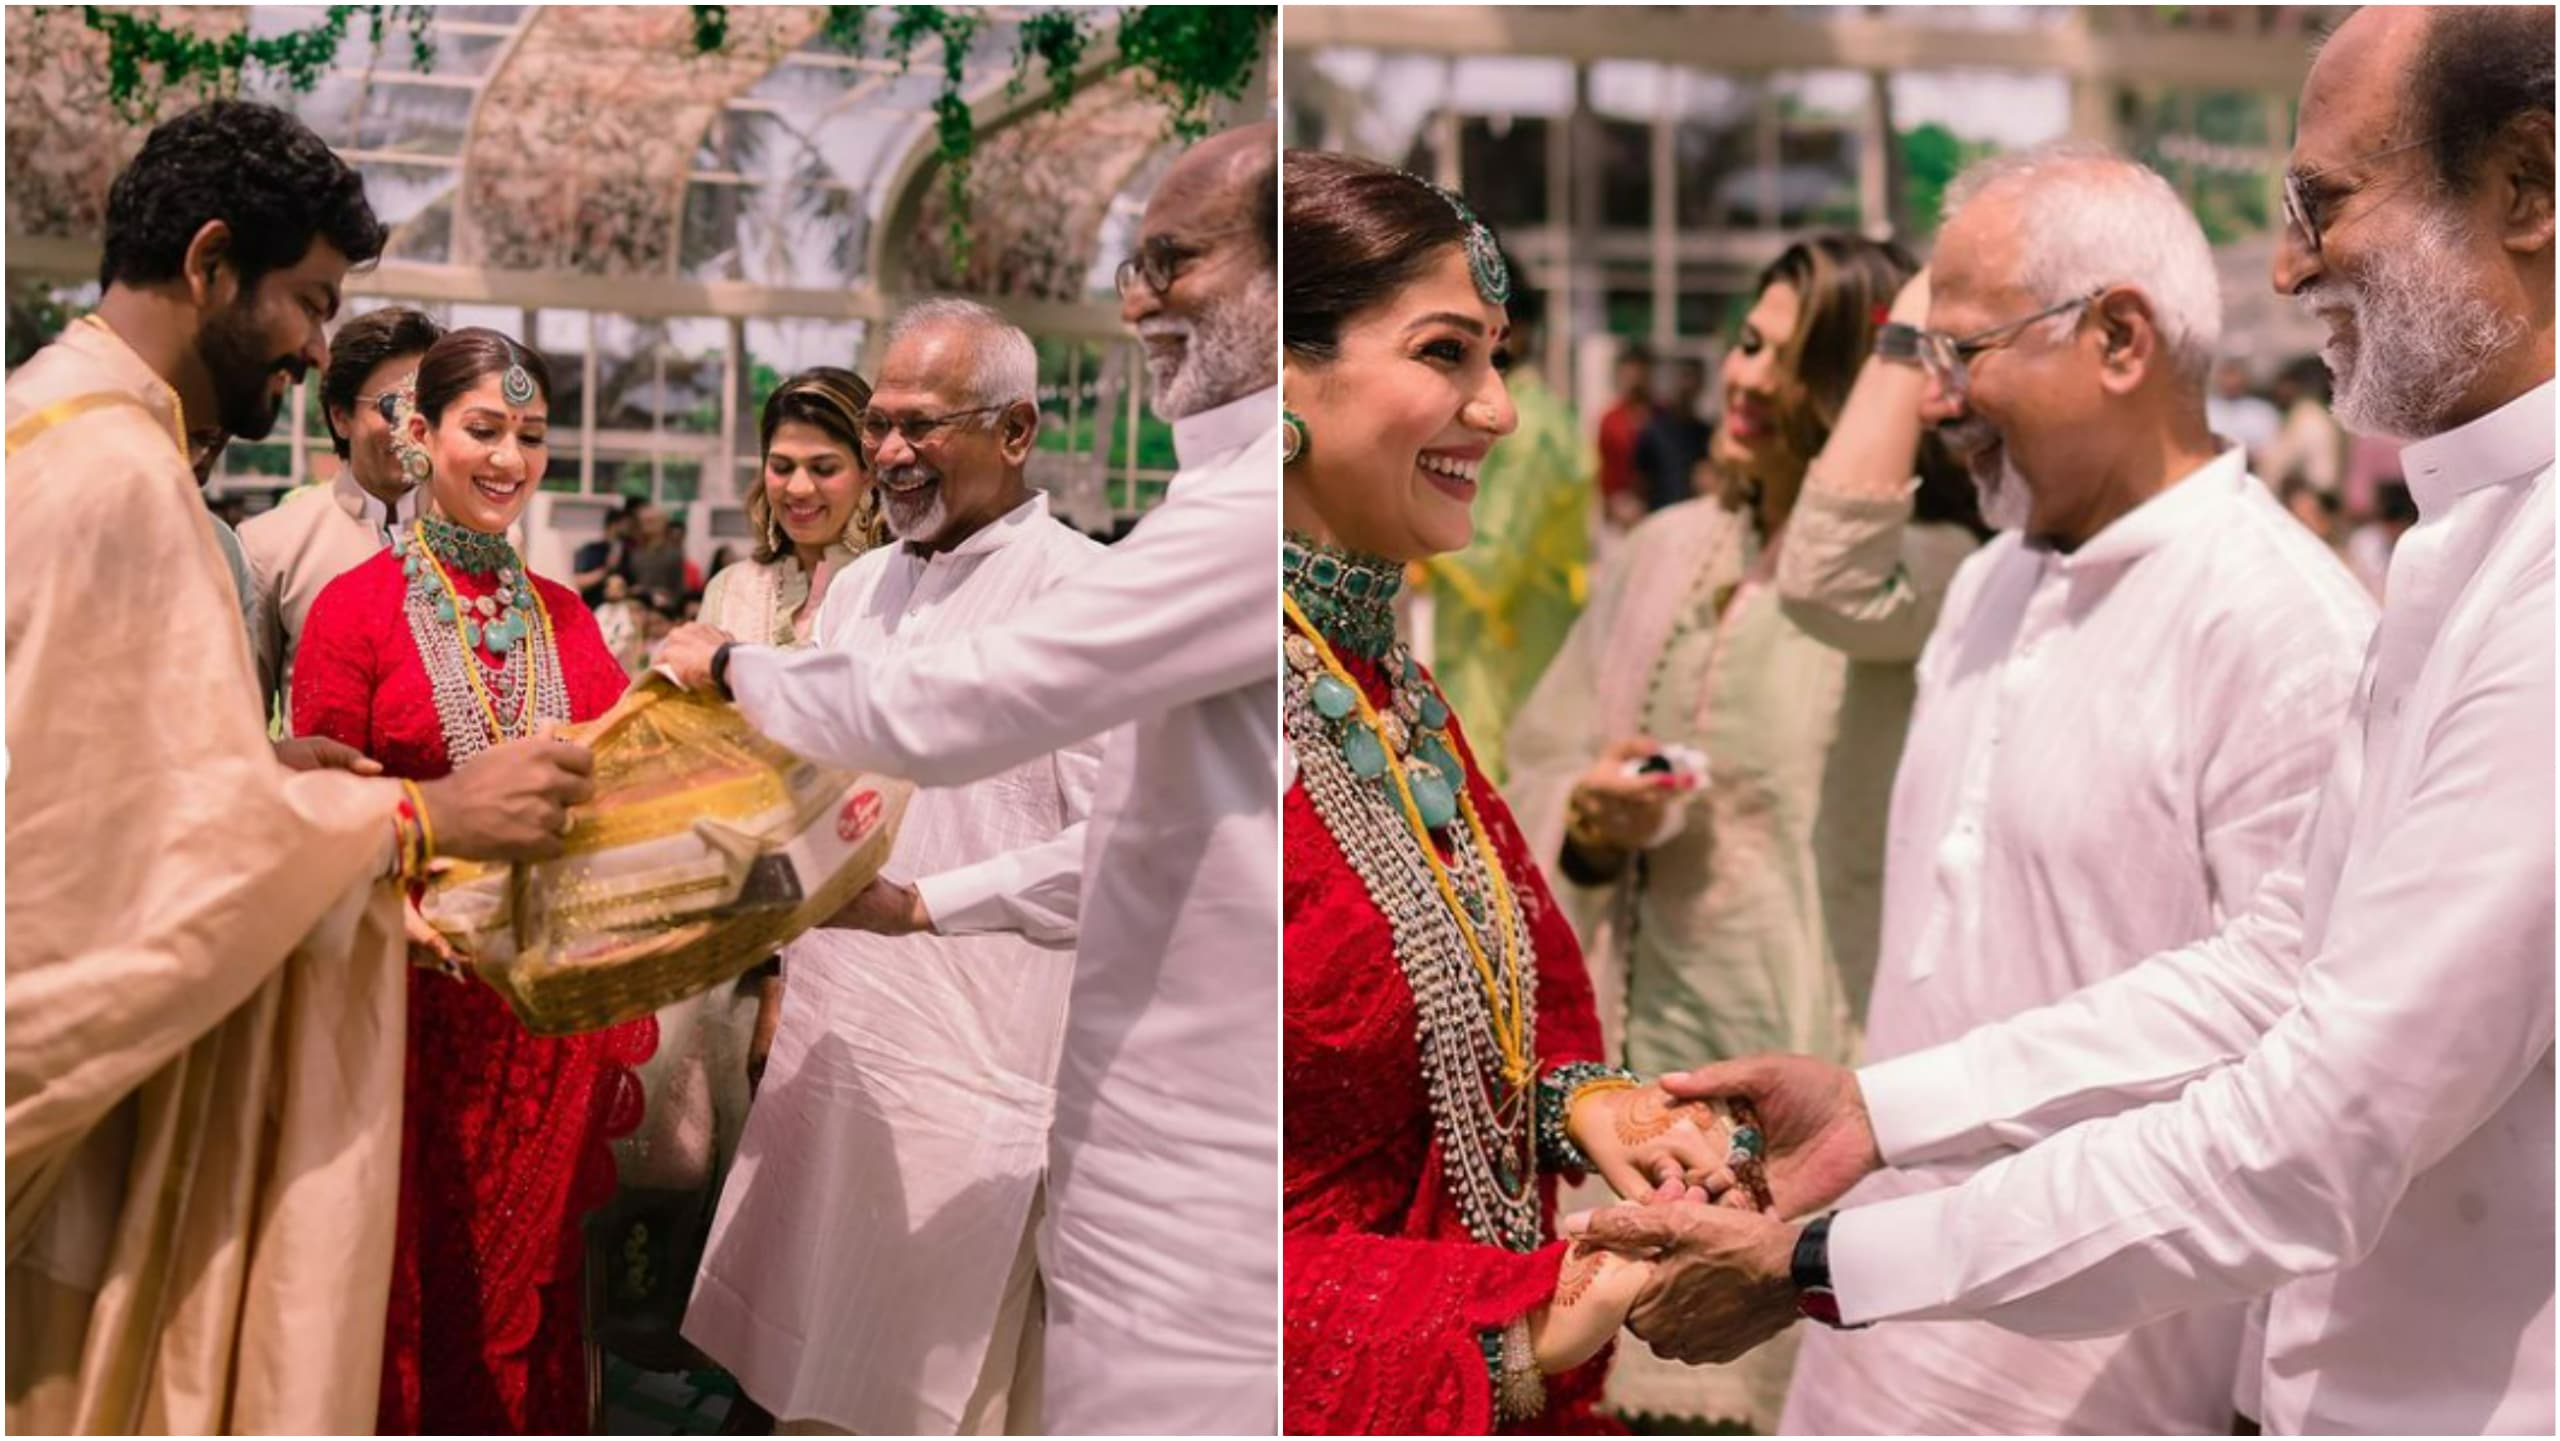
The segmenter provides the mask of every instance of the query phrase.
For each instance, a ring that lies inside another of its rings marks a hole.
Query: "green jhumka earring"
[[[1305,455],[1308,444],[1307,428],[1304,419],[1284,406],[1282,414],[1281,439],[1281,455],[1284,465],[1293,464]]]

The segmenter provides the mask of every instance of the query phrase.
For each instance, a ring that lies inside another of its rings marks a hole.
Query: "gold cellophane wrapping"
[[[840,909],[875,878],[890,853],[912,786],[905,781],[817,766],[762,736],[729,703],[673,686],[652,672],[602,717],[565,732],[595,752],[595,796],[574,811],[564,854],[548,861],[507,866],[452,862],[432,879],[421,911],[538,1035],[566,1035],[633,1019],[728,981]]]

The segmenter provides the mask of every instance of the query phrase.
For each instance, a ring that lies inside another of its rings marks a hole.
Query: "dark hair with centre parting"
[[[1448,199],[1418,178],[1381,164],[1338,153],[1293,149],[1285,151],[1283,195],[1286,264],[1284,268],[1282,333],[1285,349],[1292,357],[1321,362],[1336,357],[1344,327],[1357,316],[1385,302],[1428,270],[1446,250],[1463,245],[1467,228]]]
[[[159,283],[180,277],[188,247],[205,224],[219,219],[229,227],[228,257],[239,273],[244,296],[270,271],[299,264],[317,239],[325,239],[355,266],[373,262],[383,250],[388,234],[368,204],[361,177],[299,119],[270,105],[217,99],[157,125],[108,191],[100,285]]]
[[[323,375],[321,389],[324,422],[328,427],[338,456],[343,460],[351,457],[351,439],[337,429],[336,412],[354,410],[361,387],[374,370],[389,360],[407,356],[423,357],[445,333],[439,323],[424,313],[407,307],[393,306],[370,311],[347,322],[330,340],[330,360]]]
[[[547,364],[538,353],[495,330],[474,327],[450,331],[429,349],[421,363],[416,388],[416,410],[432,424],[440,424],[447,407],[488,377],[501,374],[510,366],[521,365],[531,377],[546,408],[552,396],[552,382]]]
[[[849,528],[848,541],[866,548],[881,540],[881,518],[859,442],[860,418],[870,399],[873,387],[856,372],[838,367],[821,366],[803,370],[783,382],[770,396],[763,407],[760,424],[760,451],[769,452],[779,426],[794,421],[814,426],[849,452],[862,492]],[[752,557],[761,564],[780,559],[789,547],[774,545],[770,503],[761,476],[745,490],[744,505],[753,542]]]

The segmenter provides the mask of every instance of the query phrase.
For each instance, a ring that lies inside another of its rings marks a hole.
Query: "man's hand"
[[[733,637],[704,622],[688,622],[671,631],[655,652],[652,665],[668,670],[680,685],[690,690],[701,690],[711,686],[711,658],[721,646],[733,642]]]
[[[1671,1096],[1692,1099],[1735,1097],[1748,1099],[1756,1108],[1764,1135],[1766,1171],[1779,1214],[1796,1218],[1830,1205],[1867,1174],[1883,1164],[1854,1071],[1807,1056],[1771,1054],[1717,1063],[1690,1072],[1666,1074],[1657,1082]]]
[[[1629,1313],[1628,1326],[1660,1356],[1690,1364],[1732,1361],[1786,1329],[1798,1316],[1791,1266],[1798,1226],[1751,1212],[1685,1201],[1676,1203],[1622,1205],[1567,1219],[1565,1233],[1586,1245],[1652,1264],[1651,1276]]]
[[[1595,840],[1608,850],[1631,854],[1651,846],[1671,805],[1694,789],[1694,781],[1680,772],[1632,776],[1625,773],[1628,763],[1659,752],[1660,744],[1639,734],[1613,743],[1577,781],[1569,801],[1575,837]]]
[[[586,746],[558,739],[528,738],[493,747],[443,779],[420,784],[438,854],[463,858],[505,861],[539,860],[557,855],[570,825],[569,808],[592,797],[593,755]]]
[[[272,743],[277,761],[296,771],[340,769],[364,776],[376,776],[384,773],[381,765],[351,746],[325,737],[309,736]]]
[[[1565,1118],[1567,1135],[1590,1159],[1621,1200],[1645,1200],[1667,1183],[1675,1197],[1682,1186],[1702,1187],[1707,1196],[1719,1195],[1732,1185],[1720,1123],[1706,1106],[1674,1100],[1657,1085],[1591,1091],[1582,1096]]]
[[[899,936],[929,932],[933,922],[918,889],[883,878],[876,879],[844,907],[821,924],[826,927],[862,931],[888,936]]]

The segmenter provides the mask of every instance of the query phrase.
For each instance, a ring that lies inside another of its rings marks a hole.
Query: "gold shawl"
[[[228,579],[188,462],[176,395],[105,325],[88,322],[31,360],[7,382],[6,587],[6,970],[7,1418],[11,1431],[362,1432],[372,1428],[395,1212],[406,985],[396,893],[373,879],[387,865],[395,785],[336,772],[294,774],[276,763],[257,717],[255,678]]]

